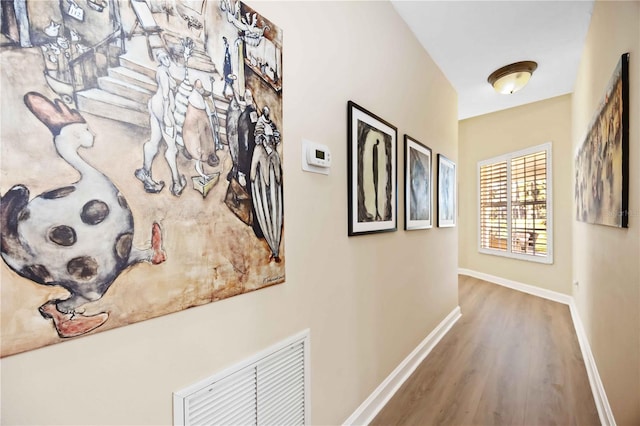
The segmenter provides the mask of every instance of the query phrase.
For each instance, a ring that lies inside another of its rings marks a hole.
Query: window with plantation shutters
[[[547,263],[553,263],[552,248],[552,218],[551,143],[542,145],[483,161],[478,164],[479,200],[479,252],[492,254]]]
[[[481,232],[480,243],[482,248],[501,250],[506,252],[508,238],[507,215],[508,202],[507,199],[507,161],[503,161],[486,165],[480,167],[480,228]]]

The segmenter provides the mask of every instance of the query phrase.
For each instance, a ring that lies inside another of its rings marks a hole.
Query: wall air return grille
[[[187,426],[206,425],[299,425],[310,424],[308,356],[309,350],[309,330],[305,331],[286,340],[235,366],[180,391],[174,393],[174,424]]]

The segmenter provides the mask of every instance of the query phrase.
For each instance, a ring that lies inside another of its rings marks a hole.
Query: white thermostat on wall
[[[331,165],[331,154],[329,148],[325,145],[312,142],[307,140],[302,140],[302,169],[305,171],[324,174],[328,175]]]

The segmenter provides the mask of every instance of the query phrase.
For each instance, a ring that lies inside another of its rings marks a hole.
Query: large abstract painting
[[[624,53],[618,63],[610,80],[603,98],[599,105],[582,144],[579,148],[575,160],[575,186],[574,191],[576,210],[576,219],[584,222],[619,227],[628,227],[629,157],[629,102],[628,53]]]
[[[274,23],[239,1],[171,0],[14,0],[1,3],[1,196],[1,356],[5,356],[197,306],[283,282],[285,278],[282,155],[282,32]]]

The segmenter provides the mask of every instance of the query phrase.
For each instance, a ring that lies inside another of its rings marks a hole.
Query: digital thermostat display
[[[331,154],[328,146],[307,140],[303,140],[302,159],[302,166],[303,170],[323,174],[329,174],[329,170],[331,166]]]

